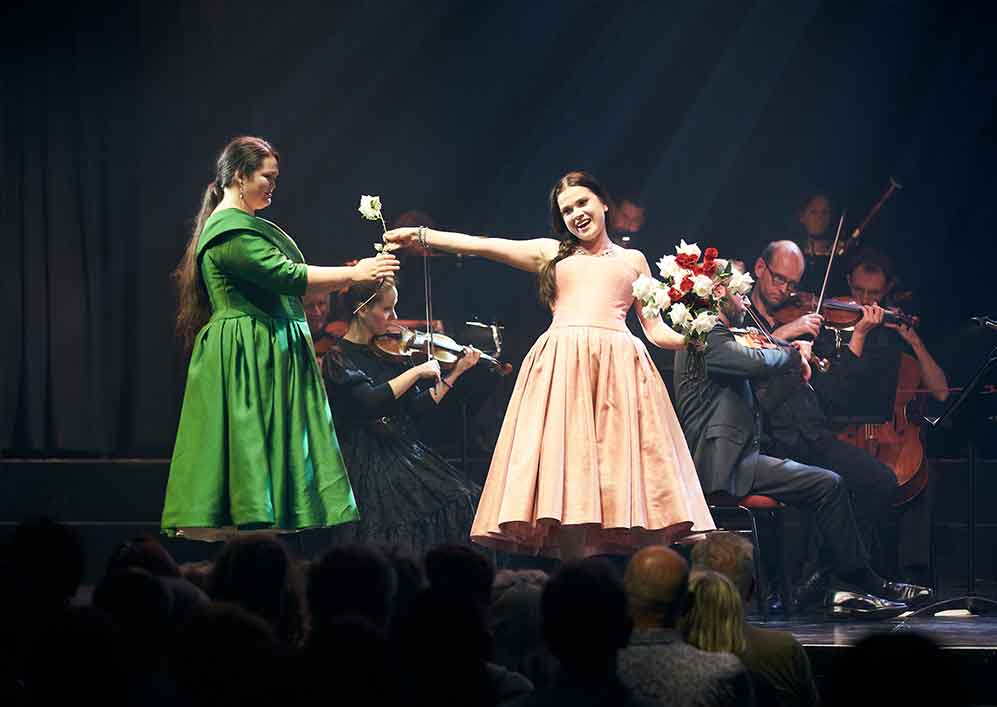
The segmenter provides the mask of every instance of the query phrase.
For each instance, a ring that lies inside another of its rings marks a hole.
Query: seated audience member
[[[215,560],[212,571],[209,594],[213,600],[236,604],[268,621],[278,639],[293,647],[300,645],[304,637],[304,597],[303,582],[298,568],[281,542],[269,534],[250,534],[229,539],[225,544]]]
[[[751,674],[759,704],[767,703],[784,707],[811,707],[819,702],[817,689],[807,653],[797,639],[789,632],[757,627],[745,622],[743,626],[745,645],[737,654]],[[709,535],[693,547],[691,555],[694,571],[709,570],[723,574],[731,581],[739,593],[744,606],[749,606],[755,591],[753,548],[748,541],[734,533],[718,532]],[[763,700],[764,695],[772,698]]]
[[[345,616],[358,616],[366,619],[382,632],[387,631],[393,612],[393,604],[397,589],[397,579],[392,566],[380,550],[373,546],[355,545],[334,546],[310,567],[307,585],[307,598],[311,616],[313,636],[320,633],[334,621]]]
[[[424,565],[430,587],[445,592],[452,592],[470,597],[483,614],[488,611],[495,575],[495,565],[485,551],[470,545],[443,544],[432,548],[425,554]]]
[[[414,599],[405,614],[400,616],[393,632],[394,659],[400,682],[400,694],[405,695],[405,704],[421,706],[438,705],[463,705],[478,707],[506,705],[531,692],[534,686],[524,677],[489,662],[491,651],[491,640],[480,608],[472,597],[431,587]]]
[[[642,706],[655,704],[653,700],[637,695],[621,681],[617,668],[618,655],[630,638],[632,623],[628,615],[626,594],[612,566],[603,559],[591,558],[564,564],[546,583],[541,598],[542,634],[551,652],[559,662],[559,669],[550,685],[516,702],[515,707],[569,705],[584,707],[590,705]]]
[[[236,604],[213,602],[200,608],[182,628],[172,654],[171,664],[181,697],[177,704],[195,707],[243,707],[250,704],[269,705],[286,704],[290,672],[288,646],[277,638],[272,627],[266,620]]]
[[[170,623],[175,626],[181,624],[191,613],[197,607],[207,603],[208,597],[203,589],[183,576],[180,567],[162,544],[152,536],[140,536],[118,545],[110,556],[105,574],[105,578],[123,569],[138,568],[144,570],[156,578],[166,588],[170,598]]]
[[[753,689],[747,671],[735,656],[728,653],[711,653],[689,645],[678,630],[678,622],[686,608],[688,596],[689,569],[685,560],[675,551],[663,546],[651,546],[636,552],[627,566],[624,579],[634,630],[628,646],[620,653],[619,666],[621,680],[637,693],[667,705],[754,705]]]
[[[730,580],[721,574],[708,570],[700,570],[691,574],[689,582],[689,600],[686,610],[680,618],[679,627],[686,642],[701,650],[717,653],[723,652],[737,654],[743,651],[745,643],[743,629],[744,617],[741,599]]]
[[[540,601],[543,588],[548,578],[545,572],[538,570],[501,570],[496,575],[493,585],[491,603],[488,614],[488,627],[493,638],[493,652],[492,661],[508,669],[522,674],[533,683],[536,690],[550,686],[556,668],[556,662],[544,644],[541,631],[541,620]]]
[[[950,651],[943,650],[932,637],[916,632],[900,633],[874,633],[861,640],[849,650],[844,651],[841,660],[835,660],[827,703],[831,707],[855,707],[915,704],[952,707],[972,704],[961,674]]]

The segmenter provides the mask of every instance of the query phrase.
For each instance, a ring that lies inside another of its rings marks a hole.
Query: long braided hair
[[[538,276],[539,300],[548,308],[553,305],[557,294],[556,288],[555,269],[558,262],[573,254],[580,242],[567,228],[558,203],[558,195],[568,187],[580,186],[588,189],[607,205],[606,222],[611,223],[614,205],[609,194],[591,174],[583,171],[572,171],[561,177],[552,188],[549,199],[549,210],[553,231],[563,236],[556,256],[541,266]]]

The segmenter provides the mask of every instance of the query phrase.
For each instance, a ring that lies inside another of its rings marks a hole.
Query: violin
[[[836,329],[846,329],[852,327],[861,320],[864,312],[863,307],[849,297],[836,297],[824,300],[818,313],[824,317],[824,326]],[[805,315],[816,312],[816,294],[808,292],[799,292],[792,295],[785,304],[772,314],[779,325],[787,324]],[[897,307],[884,307],[884,324],[902,324],[914,328],[919,322],[919,317],[907,314]]]
[[[429,333],[410,329],[394,323],[389,331],[372,339],[371,345],[379,354],[392,360],[410,362],[414,360],[425,361],[427,344],[431,344],[432,357],[439,362],[441,368],[447,369],[452,368],[463,354],[466,348],[448,336],[435,332],[430,337]],[[491,370],[503,376],[512,372],[512,365],[506,362],[502,362],[490,355],[481,352],[480,360],[488,364]]]
[[[779,349],[794,348],[790,342],[768,335],[753,327],[746,328],[734,328],[730,330],[737,343],[748,348]],[[811,351],[808,361],[819,371],[825,374],[830,368],[830,362],[826,359],[819,357]]]

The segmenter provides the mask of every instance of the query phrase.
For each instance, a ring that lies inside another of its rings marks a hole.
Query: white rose
[[[365,219],[372,220],[381,220],[381,202],[379,196],[362,195],[359,206],[358,211]]]
[[[750,291],[754,283],[753,279],[749,274],[735,269],[728,284],[728,290],[735,294],[745,294]]]
[[[680,245],[675,247],[678,254],[694,255],[697,261],[701,255],[701,251],[697,244],[687,244],[682,238],[680,241]]]
[[[692,330],[697,333],[707,333],[713,329],[718,319],[716,315],[706,312],[701,312],[693,321],[691,325]]]
[[[677,264],[674,255],[666,255],[660,259],[657,263],[660,273],[663,278],[675,281],[678,276],[686,271]]]
[[[696,275],[693,279],[693,291],[698,297],[705,298],[713,291],[713,280],[711,277],[704,275]]]
[[[685,304],[678,302],[671,306],[669,314],[673,327],[680,328],[688,323],[693,319]]]
[[[668,310],[671,305],[671,300],[668,296],[666,288],[656,288],[650,295],[646,303],[659,311]]]
[[[634,297],[645,303],[654,290],[659,287],[660,283],[652,277],[644,275],[640,275],[634,282],[632,286],[632,293]]]
[[[716,264],[718,273],[723,273],[727,266],[729,261],[726,259],[717,258],[713,261]]]

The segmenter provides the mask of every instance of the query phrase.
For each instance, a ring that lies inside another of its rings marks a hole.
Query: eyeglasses
[[[773,283],[777,288],[781,288],[785,287],[789,292],[794,292],[799,285],[800,280],[793,280],[774,271],[767,262],[763,260],[762,262],[769,273]]]

